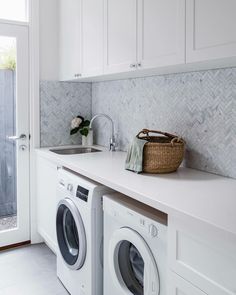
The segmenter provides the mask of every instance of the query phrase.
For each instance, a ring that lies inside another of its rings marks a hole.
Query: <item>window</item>
[[[28,22],[28,0],[0,0],[0,19],[16,21]]]
[[[12,70],[14,71],[16,67],[16,38],[12,37],[0,36],[0,70]]]

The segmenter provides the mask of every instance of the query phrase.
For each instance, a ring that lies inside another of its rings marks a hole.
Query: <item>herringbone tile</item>
[[[87,83],[73,83],[49,81],[41,81],[40,85],[41,129],[41,146],[55,146],[73,144],[77,144],[81,142],[81,136],[78,134],[70,137],[70,123],[73,117],[80,115],[90,119],[91,117],[91,84]]]
[[[100,113],[107,113],[114,119],[119,145],[122,150],[126,150],[128,145],[137,132],[142,128],[159,129],[177,134],[183,136],[187,143],[186,164],[189,167],[236,178],[236,68],[227,68],[229,69],[212,70],[199,72],[176,74],[108,82],[104,82],[94,83],[92,91],[93,95],[92,102],[92,108],[93,114]],[[105,132],[107,123],[105,122],[97,122],[97,139],[98,143],[103,145],[107,144],[109,135]]]

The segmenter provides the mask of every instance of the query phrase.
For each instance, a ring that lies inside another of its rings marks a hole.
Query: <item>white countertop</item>
[[[236,234],[236,180],[219,176],[212,174],[186,168],[179,168],[178,172],[170,174],[155,175],[141,174],[137,174],[124,170],[124,164],[126,156],[125,152],[110,152],[106,151],[102,152],[76,155],[58,155],[49,151],[49,147],[36,150],[39,155],[45,157],[57,163],[57,165],[63,166],[109,187],[128,196],[155,208],[168,214],[184,213],[192,217],[197,218],[232,233]]]

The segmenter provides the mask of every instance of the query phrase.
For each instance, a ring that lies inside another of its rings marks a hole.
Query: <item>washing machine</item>
[[[103,199],[104,221],[104,295],[166,295],[167,265],[167,215],[118,193],[106,194]]]
[[[57,187],[58,202],[56,218],[56,229],[58,246],[57,261],[57,275],[64,286],[71,295],[103,295],[103,270],[102,266],[103,260],[102,256],[103,244],[103,223],[102,196],[111,190],[95,182],[64,169],[58,170],[58,189]]]

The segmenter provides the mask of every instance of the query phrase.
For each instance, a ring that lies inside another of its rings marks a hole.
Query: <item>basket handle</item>
[[[176,142],[183,142],[184,144],[184,140],[181,138],[175,135],[165,132],[154,130],[144,129],[138,133],[137,138],[141,139],[143,138],[139,135],[143,134],[147,136],[149,139],[150,137],[149,133],[154,133],[164,135],[166,137],[171,139],[171,142],[172,144]]]

